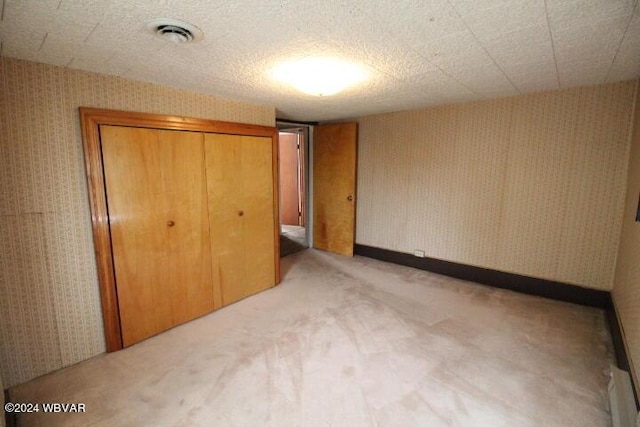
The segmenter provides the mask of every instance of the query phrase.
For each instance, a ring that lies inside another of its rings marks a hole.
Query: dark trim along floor
[[[624,343],[623,334],[616,314],[615,305],[613,305],[612,309],[606,311],[606,314],[612,339],[616,362],[618,368],[631,373],[631,367]],[[630,375],[636,406],[636,410],[640,411],[640,402],[638,398],[637,388],[632,374]]]
[[[630,368],[629,360],[623,340],[623,335],[615,311],[610,292],[601,290],[591,289],[565,283],[515,274],[427,257],[422,258],[405,253],[359,244],[354,244],[354,254],[392,263],[420,269],[447,276],[532,295],[588,306],[604,309],[606,314],[612,338],[615,353],[616,363],[619,368],[629,372]],[[636,401],[636,406],[640,409],[636,388],[634,383],[634,393]]]
[[[363,256],[393,263],[412,267],[444,275],[495,287],[507,289],[527,294],[550,298],[557,300],[605,309],[610,309],[612,305],[610,293],[606,291],[591,289],[569,284],[494,270],[426,257],[422,258],[408,254],[380,248],[356,244],[354,248],[354,254]]]

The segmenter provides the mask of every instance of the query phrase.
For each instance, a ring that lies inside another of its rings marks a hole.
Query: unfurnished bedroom
[[[634,427],[639,425],[640,301],[640,5],[637,0],[219,1],[154,1],[0,0],[0,386],[4,403],[0,426],[363,426],[483,426]]]

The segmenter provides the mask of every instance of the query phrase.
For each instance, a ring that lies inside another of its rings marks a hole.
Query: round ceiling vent
[[[200,41],[203,37],[203,32],[197,27],[188,23],[174,19],[164,18],[153,20],[146,26],[155,36],[176,44],[186,43]]]

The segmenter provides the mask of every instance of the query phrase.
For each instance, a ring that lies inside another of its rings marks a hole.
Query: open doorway
[[[279,137],[279,184],[280,206],[280,253],[281,257],[309,248],[308,194],[308,171],[309,125],[297,125],[289,123],[278,123]]]

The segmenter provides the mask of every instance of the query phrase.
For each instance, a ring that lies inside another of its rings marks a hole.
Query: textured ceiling
[[[637,0],[323,0],[308,1],[270,0],[221,1],[201,0],[1,0],[0,55],[148,81],[232,99],[275,105],[281,118],[319,121],[530,92],[631,79],[640,76],[640,5]],[[332,55],[364,64],[372,75],[370,81],[331,97],[320,98],[302,94],[270,78],[269,70],[279,61],[311,55]],[[201,28],[206,35],[203,41],[187,45],[174,45],[153,37],[146,29],[147,22],[160,17],[180,18]]]

